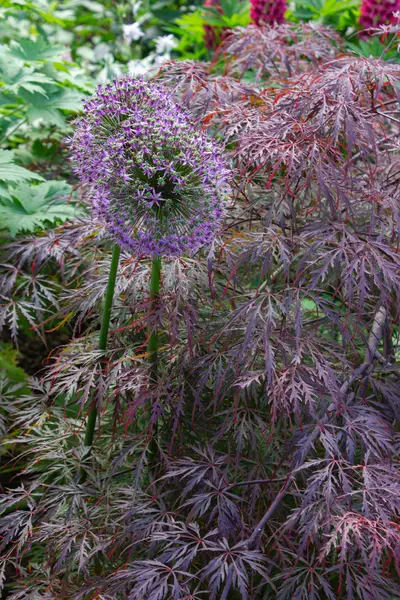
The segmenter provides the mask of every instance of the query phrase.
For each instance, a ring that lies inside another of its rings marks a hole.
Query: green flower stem
[[[160,290],[161,266],[161,258],[157,258],[152,261],[152,266],[150,288],[150,297],[152,305],[152,309],[155,309]],[[158,334],[156,330],[151,333],[148,343],[148,353],[149,361],[152,366],[151,377],[153,381],[157,378],[157,363],[158,341]]]
[[[156,328],[151,333],[148,343],[148,359],[151,366],[150,379],[150,385],[156,384],[157,380],[158,364],[158,332]],[[150,291],[151,307],[155,311],[160,291],[161,265],[161,258],[155,258],[152,262],[151,278],[150,285]],[[157,437],[157,423],[154,428],[153,437],[149,445],[150,461],[155,457],[157,450],[156,435]],[[149,405],[147,413],[147,422],[149,422],[151,418],[151,405]]]
[[[103,312],[102,321],[98,345],[99,350],[104,352],[107,348],[107,343],[114,293],[120,255],[120,247],[116,244],[113,249],[106,294]],[[98,412],[97,408],[93,407],[90,412],[87,420],[85,438],[85,446],[92,447],[94,436]]]

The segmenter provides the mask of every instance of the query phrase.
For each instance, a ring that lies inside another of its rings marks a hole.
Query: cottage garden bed
[[[400,284],[399,231],[399,26],[396,2],[303,0],[287,5],[283,0],[209,1],[188,6],[186,2],[124,3],[67,0],[58,4],[7,0],[0,9],[0,116],[1,322],[0,363],[1,401],[0,529],[2,598],[98,600],[399,599],[400,522],[398,321]]]

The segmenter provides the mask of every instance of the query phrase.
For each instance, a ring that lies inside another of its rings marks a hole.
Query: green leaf
[[[76,112],[80,111],[82,107],[82,95],[79,91],[72,89],[65,88],[59,89],[52,93],[49,93],[47,98],[43,98],[35,94],[28,92],[21,92],[21,96],[25,102],[29,107],[27,111],[28,122],[32,122],[38,119],[43,119],[49,124],[55,125],[58,127],[63,128],[66,122],[60,110],[66,110]]]
[[[84,7],[90,11],[96,13],[100,13],[100,14],[104,13],[106,9],[104,5],[98,2],[96,2],[92,0],[70,0],[69,5],[69,7],[74,7],[78,8],[80,7]]]
[[[176,20],[176,26],[170,26],[168,31],[171,31],[176,35],[182,36],[184,33],[188,33],[192,35],[195,42],[202,42],[204,35],[204,19],[201,11],[195,11],[195,12],[183,15],[182,17]]]
[[[76,112],[82,110],[82,101],[83,95],[77,90],[72,89],[64,88],[48,96],[50,97],[45,102],[46,106],[50,106],[52,108],[71,111]]]
[[[296,0],[294,8],[287,11],[287,17],[294,17],[298,20],[316,20],[328,25],[333,25],[340,30],[343,30],[350,26],[355,26],[357,21],[356,14],[359,8],[360,0]]]
[[[55,155],[57,151],[57,144],[48,144],[50,143],[45,144],[39,140],[35,140],[31,146],[31,152],[30,156],[35,159],[44,160],[53,160]]]
[[[37,227],[42,227],[47,223],[63,222],[76,216],[79,211],[74,203],[68,201],[72,187],[64,182],[60,181],[49,181],[36,185],[30,185],[22,183],[10,190],[10,199],[0,198],[0,216],[2,225],[10,231],[12,236],[21,231],[33,232]]]
[[[21,39],[17,41],[11,41],[9,48],[8,53],[13,56],[26,62],[52,60],[59,56],[64,50],[63,46],[49,45],[42,37],[35,40],[27,39]]]
[[[68,84],[72,87],[89,93],[93,93],[95,86],[94,80],[87,76],[83,70],[81,69],[69,66],[67,68],[64,63],[58,63],[53,63],[56,73],[54,76],[58,83],[63,84]]]
[[[0,372],[5,372],[7,378],[14,382],[18,382],[23,383],[28,379],[28,376],[21,367],[18,366],[18,351],[13,348],[10,344],[0,344]]]
[[[203,7],[204,15],[204,22],[209,25],[232,28],[239,26],[244,26],[248,25],[250,20],[248,3],[241,0],[221,0],[219,4],[222,13],[214,7]]]
[[[0,86],[3,86],[6,90],[17,94],[21,88],[32,93],[37,93],[47,97],[47,92],[43,84],[54,84],[54,80],[50,79],[42,73],[36,72],[33,67],[27,67],[23,65],[23,63],[4,54],[0,58]]]
[[[27,114],[27,118],[30,123],[32,123],[40,119],[46,122],[46,125],[53,125],[61,129],[65,128],[66,121],[62,114],[58,110],[50,108],[44,107],[33,107],[28,109]]]
[[[10,197],[8,190],[4,183],[0,183],[0,200],[1,198],[5,198],[9,199]]]
[[[321,13],[322,16],[327,17],[332,15],[339,14],[344,11],[353,8],[357,8],[360,4],[359,0],[326,0],[322,8]]]
[[[37,109],[56,109],[67,110],[75,112],[80,111],[82,107],[82,94],[77,90],[65,88],[57,88],[56,90],[49,93],[47,98],[43,98],[29,92],[21,92],[21,96],[26,103]]]
[[[12,151],[0,150],[0,181],[7,182],[18,182],[31,179],[42,180],[44,179],[41,176],[26,169],[18,165],[14,164],[14,156]]]
[[[223,12],[227,17],[231,19],[235,16],[241,16],[246,15],[249,11],[249,3],[242,0],[221,0],[220,3]]]
[[[49,11],[47,12],[39,8],[38,3],[30,2],[26,0],[14,0],[14,3],[19,5],[35,13],[42,18],[44,22],[51,24],[56,24],[62,27],[67,27],[68,22],[61,19],[57,17]],[[54,3],[56,8],[58,3]]]

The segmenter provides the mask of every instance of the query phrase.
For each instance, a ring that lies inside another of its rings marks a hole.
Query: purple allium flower
[[[392,13],[400,10],[400,0],[362,0],[360,17],[359,22],[360,26],[364,29],[378,26],[382,24],[387,24],[396,21]]]
[[[284,15],[287,9],[286,0],[250,0],[251,7],[250,14],[251,19],[258,25],[263,23],[268,24],[278,23],[279,24],[284,22]]]
[[[82,182],[90,185],[94,212],[102,218],[117,243],[135,253],[150,256],[179,256],[186,253],[192,254],[212,240],[220,227],[229,190],[229,174],[220,147],[204,133],[197,129],[186,112],[174,102],[172,94],[158,83],[125,77],[98,88],[96,94],[85,102],[83,116],[76,121],[76,130],[71,142],[75,170]]]

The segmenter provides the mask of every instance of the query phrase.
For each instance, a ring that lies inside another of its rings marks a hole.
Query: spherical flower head
[[[283,23],[285,19],[284,16],[287,8],[286,4],[286,0],[250,0],[251,7],[250,10],[250,17],[257,25],[262,24],[272,24],[276,23],[278,24]]]
[[[397,21],[397,20],[393,15],[393,13],[400,10],[400,0],[362,0],[359,24],[364,29],[375,27]]]
[[[131,77],[124,77],[104,86],[99,86],[95,95],[85,102],[83,116],[76,121],[76,129],[71,141],[74,167],[82,182],[90,186],[93,211],[102,219],[110,233],[121,246],[136,254],[151,256],[177,256],[192,254],[204,245],[210,243],[220,228],[229,192],[229,173],[224,160],[222,150],[217,143],[195,127],[186,111],[176,104],[171,94],[161,84]]]

